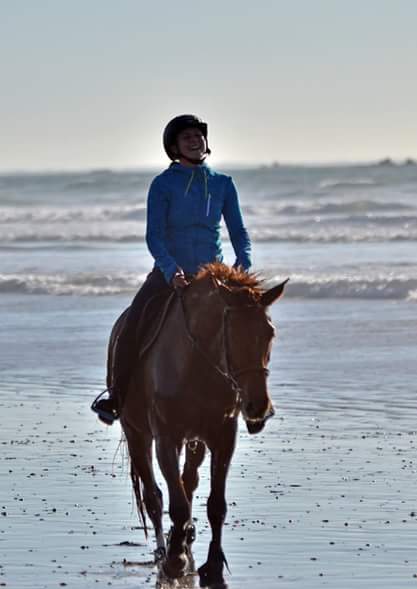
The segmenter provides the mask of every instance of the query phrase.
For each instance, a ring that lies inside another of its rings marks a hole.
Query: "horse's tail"
[[[142,523],[145,536],[146,539],[148,539],[148,531],[145,512],[144,507],[144,502],[142,490],[142,482],[139,476],[135,470],[133,464],[131,464],[131,477],[133,488],[135,495],[138,514]]]

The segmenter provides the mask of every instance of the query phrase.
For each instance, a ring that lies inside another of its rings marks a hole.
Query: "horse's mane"
[[[205,264],[196,275],[196,281],[210,276],[215,278],[225,285],[233,290],[241,289],[245,289],[248,294],[255,300],[259,298],[264,291],[262,284],[262,280],[254,273],[247,272],[240,268],[231,267],[219,262]]]

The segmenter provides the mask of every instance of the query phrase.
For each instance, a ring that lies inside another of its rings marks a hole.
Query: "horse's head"
[[[274,412],[267,385],[268,367],[273,339],[275,332],[274,328],[267,313],[267,308],[282,296],[286,281],[260,294],[247,287],[242,287],[233,289],[223,285],[219,286],[221,295],[225,302],[223,324],[225,348],[225,359],[228,373],[232,375],[238,385],[241,402],[241,409],[249,433],[259,433],[263,428],[267,419],[273,416]]]
[[[274,412],[267,386],[268,365],[275,330],[267,313],[267,308],[282,296],[286,281],[268,290],[263,290],[255,276],[234,270],[219,264],[207,266],[200,278],[201,284],[206,295],[205,303],[207,311],[204,316],[207,323],[201,331],[207,334],[215,346],[218,365],[228,377],[232,386],[237,390],[240,398],[240,405],[249,433],[257,433],[263,429],[266,421]],[[209,308],[216,307],[217,321],[209,312]],[[204,283],[211,282],[211,286],[203,287]],[[200,310],[200,327],[203,318]]]

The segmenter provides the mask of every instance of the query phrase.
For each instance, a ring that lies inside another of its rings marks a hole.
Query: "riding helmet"
[[[176,144],[178,134],[188,128],[198,128],[202,133],[207,143],[208,131],[207,123],[195,115],[189,114],[183,114],[185,115],[180,115],[172,119],[165,128],[163,135],[163,146],[169,158],[174,161],[179,157],[172,151],[172,147]],[[211,151],[207,145],[206,153],[210,155]]]

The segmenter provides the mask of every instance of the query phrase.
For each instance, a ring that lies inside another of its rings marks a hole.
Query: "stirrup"
[[[91,405],[91,410],[96,413],[101,421],[107,425],[112,425],[114,421],[119,418],[119,414],[116,409],[110,410],[106,410],[99,406],[100,399],[107,393],[111,393],[109,389],[105,389],[96,397]]]

